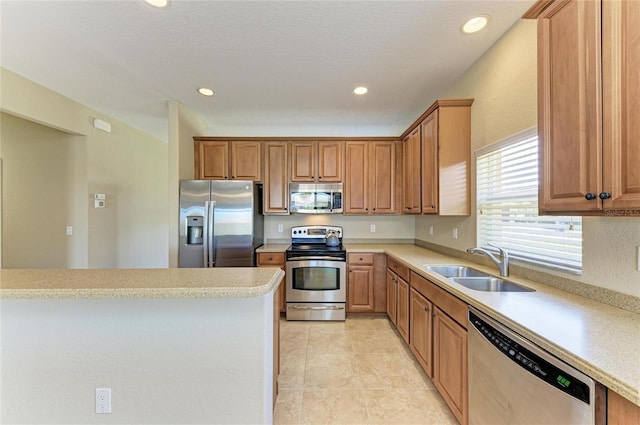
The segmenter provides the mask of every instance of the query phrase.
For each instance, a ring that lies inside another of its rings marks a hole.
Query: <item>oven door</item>
[[[342,261],[338,261],[317,259],[310,259],[306,260],[291,260],[286,262],[286,298],[287,302],[346,302],[346,262]]]

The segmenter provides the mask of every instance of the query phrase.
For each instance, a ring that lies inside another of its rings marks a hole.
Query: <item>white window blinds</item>
[[[485,248],[495,250],[486,246],[490,242],[508,250],[512,258],[578,272],[582,267],[582,217],[556,216],[538,216],[538,141],[535,129],[530,129],[481,150],[477,152],[477,197],[478,243]]]

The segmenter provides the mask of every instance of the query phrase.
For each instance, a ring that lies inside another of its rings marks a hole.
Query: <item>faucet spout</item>
[[[509,255],[506,250],[489,243],[489,245],[498,249],[499,251],[499,258],[489,251],[483,248],[478,247],[474,248],[470,248],[466,251],[471,254],[482,254],[486,256],[494,262],[497,266],[500,272],[500,276],[504,277],[509,276]]]

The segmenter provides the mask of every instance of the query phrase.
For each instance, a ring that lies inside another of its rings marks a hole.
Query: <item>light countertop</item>
[[[18,269],[0,269],[0,299],[38,298],[43,299],[84,298],[240,298],[263,296],[277,288],[284,276],[284,272],[277,267],[259,268],[224,268],[202,269],[177,268],[163,269],[57,269],[53,270],[41,269],[24,270]]]
[[[411,269],[472,306],[487,314],[554,355],[636,404],[640,406],[640,315],[533,281],[512,276],[507,279],[536,290],[536,292],[485,292],[468,289],[426,269],[424,265],[443,264],[467,265],[497,276],[499,271],[494,267],[488,267],[441,254],[410,244],[344,244],[347,252],[362,252],[385,253],[392,256]],[[282,252],[288,247],[284,245],[267,245],[268,252]]]

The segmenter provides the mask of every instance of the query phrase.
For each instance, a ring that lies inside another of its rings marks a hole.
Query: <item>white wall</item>
[[[272,421],[273,325],[273,293],[253,298],[46,300],[1,299],[2,335],[0,424],[264,424]],[[112,414],[95,414],[95,389],[104,387],[112,389]]]
[[[450,87],[443,93],[442,97],[471,97],[475,99],[472,109],[472,151],[523,130],[537,125],[537,61],[536,21],[523,20],[518,22]],[[584,217],[583,222],[583,271],[581,276],[554,271],[552,274],[631,295],[640,296],[640,274],[637,270],[636,247],[640,245],[640,218],[604,218]],[[416,218],[415,238],[462,251],[476,245],[475,177],[472,177],[473,214],[469,217],[433,217],[425,216]],[[452,238],[453,227],[458,227],[458,240]],[[428,235],[429,226],[434,226],[434,236]],[[475,162],[472,167],[472,176],[475,176]]]
[[[0,129],[4,143],[2,147],[4,191],[3,195],[5,206],[2,216],[3,238],[3,267],[8,268],[73,268],[86,267],[87,210],[76,208],[75,200],[79,190],[76,184],[77,177],[86,182],[78,168],[84,171],[84,164],[76,164],[75,159],[84,153],[86,146],[82,137],[69,134],[0,112]],[[73,224],[73,235],[67,237],[65,228]]]
[[[25,121],[31,121],[66,133],[68,138],[81,137],[84,151],[74,150],[75,175],[72,182],[74,221],[67,223],[78,229],[75,239],[74,249],[76,258],[87,256],[74,262],[73,267],[109,268],[120,267],[166,267],[168,263],[168,151],[166,143],[114,119],[75,102],[7,70],[0,68],[0,111],[23,119],[25,129],[31,125]],[[112,124],[112,133],[106,133],[92,127],[93,117],[102,119]],[[107,196],[106,209],[93,209],[93,193],[103,193]],[[0,132],[0,155],[13,133]],[[3,161],[3,168],[11,167],[8,159]],[[4,200],[3,210],[13,207]],[[3,182],[5,192],[9,190],[6,178]]]

